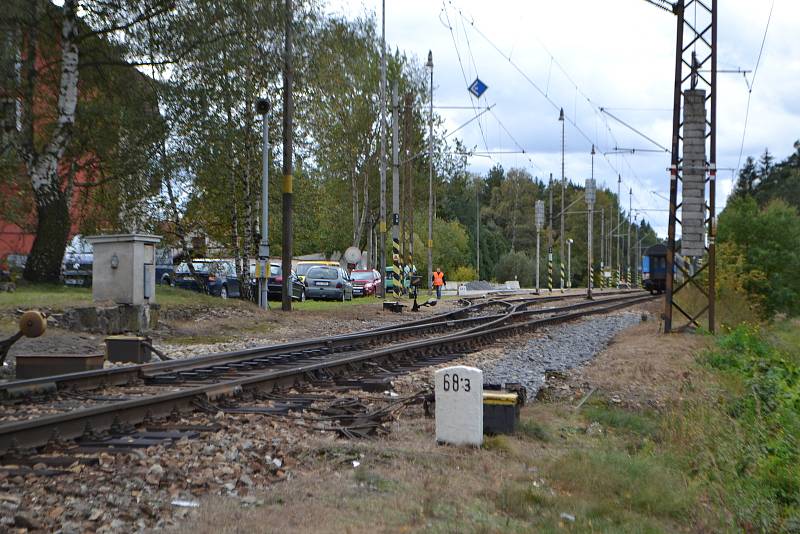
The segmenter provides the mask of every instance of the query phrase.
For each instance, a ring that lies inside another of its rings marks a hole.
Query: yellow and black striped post
[[[566,279],[565,272],[565,267],[562,259],[560,263],[560,273],[561,289],[560,287],[562,294],[565,290],[565,277]]]
[[[401,290],[401,274],[402,270],[401,263],[401,253],[399,237],[393,237],[392,245],[393,249],[392,260],[393,258],[393,291],[395,298],[399,298]]]
[[[550,293],[552,293],[553,287],[553,268],[552,251],[552,247],[550,247],[548,253],[548,265],[547,282],[547,286]]]

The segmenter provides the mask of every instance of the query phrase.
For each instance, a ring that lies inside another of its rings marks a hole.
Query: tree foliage
[[[163,234],[167,243],[189,256],[198,237],[211,243],[208,254],[236,258],[241,277],[248,275],[247,265],[257,252],[260,236],[262,119],[254,110],[256,99],[264,96],[273,104],[269,116],[269,240],[273,255],[281,251],[280,181],[281,93],[285,4],[277,0],[231,0],[224,2],[196,2],[192,0],[70,0],[61,7],[37,0],[49,15],[29,20],[23,17],[28,1],[16,0],[3,23],[21,34],[38,28],[40,48],[35,53],[50,60],[32,88],[21,79],[16,88],[29,113],[41,112],[34,141],[17,138],[18,156],[3,158],[3,213],[36,230],[43,240],[51,232],[48,261],[60,260],[70,222],[87,232],[143,230]],[[351,19],[327,13],[319,2],[302,2],[293,11],[295,91],[294,252],[335,254],[352,245],[372,251],[379,231],[380,108],[379,93],[381,44],[374,15],[367,14]],[[422,61],[396,50],[387,54],[388,97],[396,83],[401,102],[411,101],[399,109],[402,192],[403,217],[414,218],[414,261],[421,273],[426,271],[428,183],[432,179],[434,263],[449,272],[479,270],[482,279],[508,278],[508,270],[498,271],[499,260],[511,252],[535,258],[534,202],[553,195],[556,212],[561,204],[561,184],[548,184],[523,169],[494,166],[484,177],[467,172],[466,148],[458,138],[449,136],[441,116],[428,117],[429,79]],[[565,227],[542,230],[542,267],[550,240],[557,244],[561,235],[573,239],[573,277],[576,284],[586,279],[586,218],[582,201],[565,216]],[[46,179],[60,201],[56,209],[43,208],[31,176],[45,176],[23,166],[26,141],[31,154],[47,151],[57,137],[56,173]],[[615,194],[599,191],[594,241],[596,265],[600,258],[600,208],[606,209],[608,231],[612,226],[612,213],[627,216]],[[79,82],[60,95],[63,83],[76,81],[63,73],[65,48],[77,53]],[[74,88],[78,101],[72,125],[61,133],[59,125],[66,116],[63,101]],[[34,206],[39,214],[58,212],[47,229],[24,217]],[[60,40],[61,22],[75,19],[78,30],[74,39]],[[569,184],[562,193],[567,204],[583,196],[583,188]],[[429,159],[429,120],[433,125],[433,159]],[[554,244],[556,260],[565,255]],[[391,135],[387,135],[387,154],[391,154]],[[391,191],[391,163],[386,176]]]
[[[720,216],[718,237],[720,244],[719,264],[723,279],[729,274],[728,279],[733,280],[752,296],[767,318],[779,313],[794,315],[800,313],[800,279],[797,275],[800,270],[800,219],[797,209],[778,199],[771,201],[762,209],[751,196],[733,199]]]

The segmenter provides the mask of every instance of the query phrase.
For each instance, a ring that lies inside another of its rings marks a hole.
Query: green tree
[[[761,209],[751,196],[732,200],[719,217],[718,237],[722,254],[717,260],[721,270],[734,270],[735,277],[741,280],[744,289],[759,300],[767,317],[771,317],[778,313],[793,315],[800,313],[800,279],[797,275],[800,270],[800,219],[797,209],[780,200],[773,200]]]
[[[500,257],[495,267],[495,271],[496,279],[501,282],[515,280],[519,282],[521,287],[531,287],[533,284],[534,271],[535,267],[534,263],[526,254],[519,252],[510,252]]]
[[[758,178],[758,172],[755,165],[755,161],[752,157],[748,156],[744,165],[739,172],[739,176],[733,190],[732,195],[735,196],[744,196],[753,194]]]

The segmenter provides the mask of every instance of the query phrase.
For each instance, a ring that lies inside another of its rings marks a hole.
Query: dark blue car
[[[201,259],[192,261],[196,276],[192,275],[186,262],[181,263],[175,271],[175,287],[187,289],[225,298],[232,297],[237,299],[240,295],[240,283],[236,275],[233,262],[222,260]]]

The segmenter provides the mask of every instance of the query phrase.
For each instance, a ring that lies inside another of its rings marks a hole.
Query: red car
[[[350,274],[353,286],[353,297],[362,296],[375,295],[382,282],[379,272],[375,270],[353,270]]]

